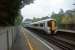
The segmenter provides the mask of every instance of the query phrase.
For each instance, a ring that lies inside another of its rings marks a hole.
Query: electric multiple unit
[[[56,21],[53,19],[47,19],[45,20],[39,21],[31,23],[30,22],[30,27],[37,29],[39,29],[43,30],[49,34],[55,34],[57,30]]]

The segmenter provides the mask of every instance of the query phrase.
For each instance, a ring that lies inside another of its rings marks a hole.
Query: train
[[[38,21],[36,22],[30,23],[28,27],[35,28],[35,29],[44,30],[46,32],[48,33],[46,34],[56,34],[57,30],[56,20],[52,19],[47,19],[45,20]]]

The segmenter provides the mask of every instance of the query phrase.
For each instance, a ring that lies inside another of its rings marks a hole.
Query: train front
[[[52,20],[48,21],[48,27],[49,27],[52,34],[56,33],[57,28],[56,23],[56,21],[55,20]]]

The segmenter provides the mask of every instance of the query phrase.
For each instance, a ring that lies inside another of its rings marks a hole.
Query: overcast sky
[[[35,0],[33,4],[27,5],[25,7],[21,9],[21,13],[23,17],[23,19],[30,18],[32,19],[34,17],[39,17],[50,16],[52,12],[54,12],[58,13],[60,9],[63,9],[65,11],[69,9],[71,9],[75,8],[75,6],[71,4],[75,3],[74,2],[74,0]]]

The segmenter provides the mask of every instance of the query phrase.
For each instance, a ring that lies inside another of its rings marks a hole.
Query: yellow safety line
[[[28,38],[27,41],[30,48],[30,50],[34,50]]]
[[[28,38],[26,37],[28,36],[25,36],[30,49],[30,50],[34,50]],[[26,35],[25,32],[24,35]]]

